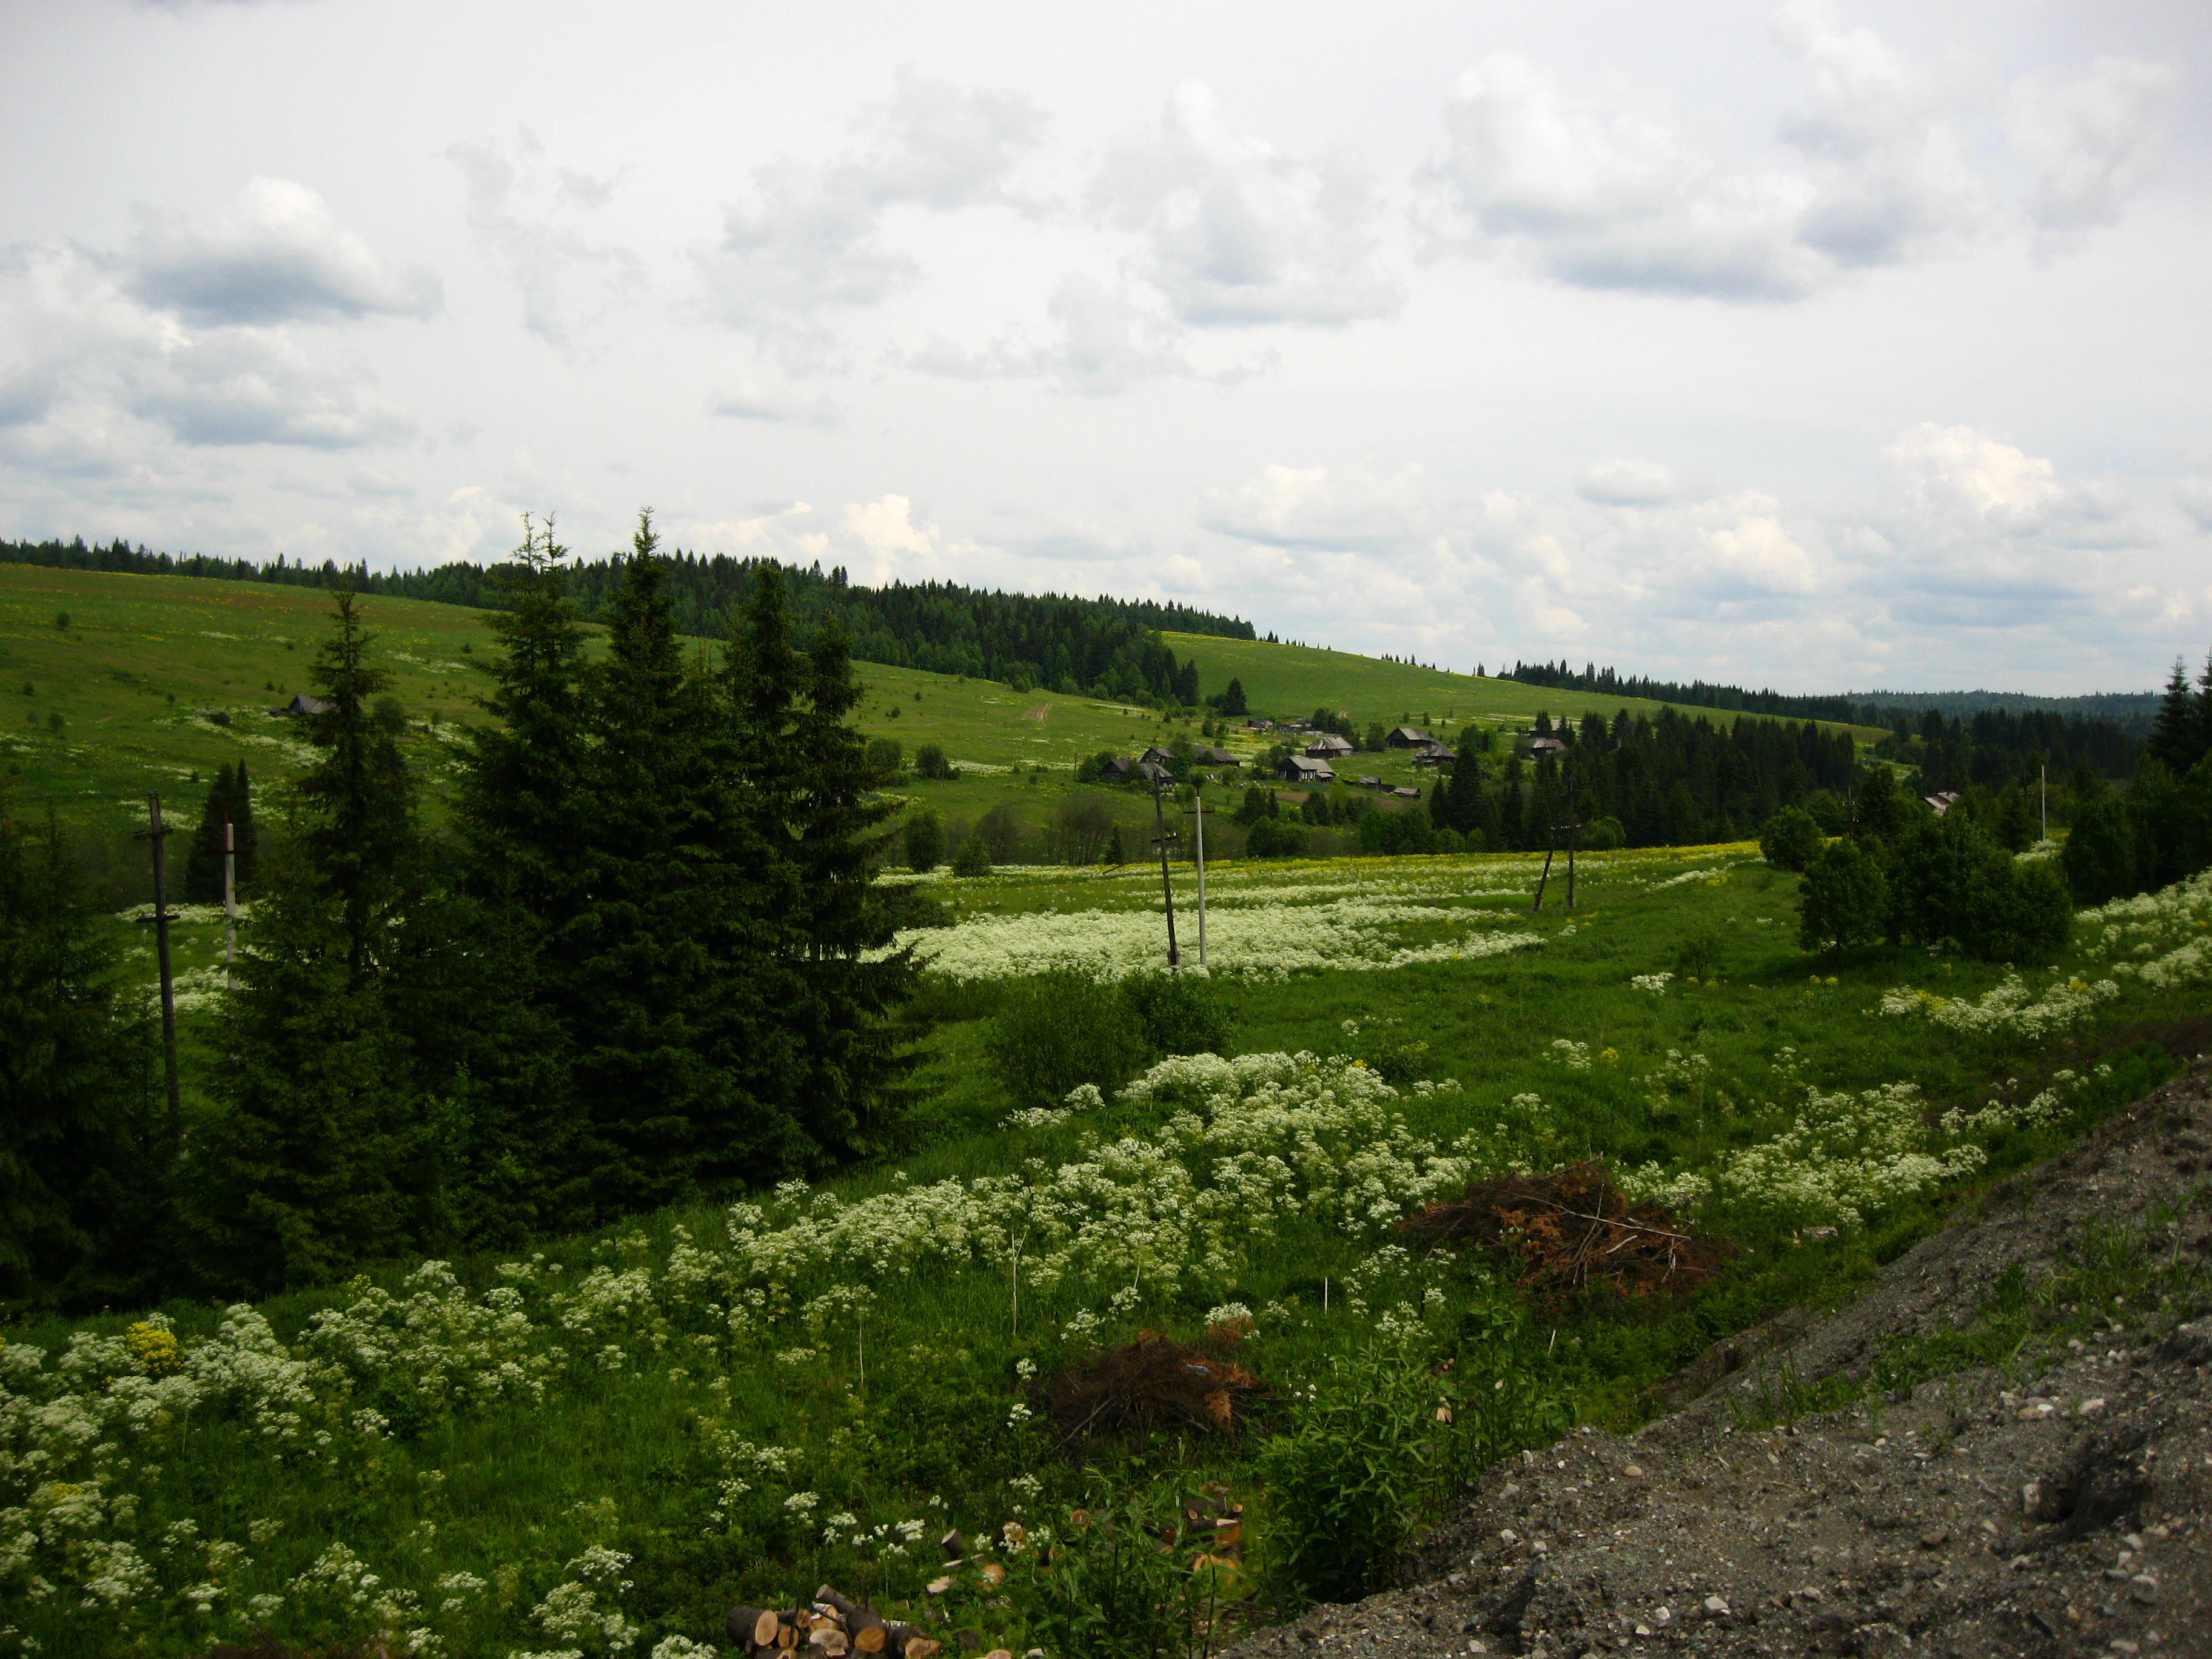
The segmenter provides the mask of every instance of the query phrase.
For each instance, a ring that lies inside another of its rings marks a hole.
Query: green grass
[[[1522,684],[1517,682],[1435,670],[1322,648],[1172,633],[1164,636],[1180,657],[1196,658],[1203,690],[1216,694],[1233,678],[1240,679],[1253,712],[1280,717],[1304,717],[1322,708],[1347,711],[1361,734],[1370,723],[1426,725],[1442,737],[1468,723],[1526,726],[1539,711],[1579,720],[1586,711],[1610,716],[1619,709],[1654,717],[1667,706],[1725,725],[1737,718],[1734,713]],[[1875,728],[1822,724],[1825,730],[1850,730],[1861,743],[1876,742],[1884,734]]]
[[[393,1629],[433,1628],[448,1656],[555,1647],[532,1611],[594,1545],[630,1556],[620,1608],[646,1632],[712,1639],[728,1605],[801,1598],[818,1583],[919,1607],[935,1555],[821,1538],[829,1515],[988,1534],[1008,1519],[1063,1525],[1068,1507],[1104,1493],[1170,1497],[1215,1480],[1253,1504],[1255,1564],[1265,1563],[1266,1506],[1244,1443],[1171,1437],[1067,1455],[1034,1423],[1009,1422],[1024,1361],[1045,1372],[1085,1351],[1061,1328],[1080,1309],[1103,1312],[1103,1340],[1153,1328],[1194,1337],[1214,1304],[1236,1300],[1263,1314],[1241,1360],[1287,1395],[1366,1340],[1385,1309],[1437,1291],[1424,1322],[1438,1354],[1509,1356],[1535,1395],[1563,1395],[1585,1419],[1626,1427],[1651,1410],[1654,1385],[1714,1340],[1795,1302],[1832,1303],[1998,1176],[2051,1150],[2087,1119],[2076,1118],[1996,1138],[1982,1175],[1873,1214],[1864,1230],[1812,1242],[1790,1213],[1722,1206],[1707,1219],[1735,1249],[1720,1279],[1682,1300],[1526,1302],[1492,1264],[1447,1256],[1389,1264],[1370,1239],[1302,1218],[1221,1273],[1188,1275],[1114,1313],[1101,1284],[1024,1285],[1018,1327],[1004,1262],[884,1280],[864,1323],[821,1300],[845,1275],[808,1270],[765,1280],[747,1334],[727,1325],[747,1279],[683,1284],[670,1270],[678,1243],[722,1244],[720,1212],[684,1210],[546,1246],[522,1283],[536,1332],[516,1352],[549,1356],[547,1396],[476,1403],[457,1385],[500,1357],[437,1360],[465,1342],[410,1352],[404,1319],[383,1319],[384,1361],[327,1370],[301,1411],[305,1440],[278,1458],[253,1416],[211,1402],[118,1440],[129,1468],[82,1449],[0,1499],[45,1514],[63,1501],[42,1480],[137,1492],[137,1514],[97,1520],[82,1537],[129,1540],[151,1565],[153,1588],[88,1614],[79,1591],[19,1601],[4,1613],[57,1654],[191,1654],[260,1623],[293,1641],[357,1639],[383,1616],[301,1583],[335,1541],[416,1602],[390,1613]],[[1587,873],[1580,909],[1526,919],[1544,945],[1509,957],[1220,985],[1239,1049],[1347,1054],[1462,1085],[1399,1103],[1411,1131],[1443,1144],[1471,1134],[1491,1158],[1543,1167],[1589,1154],[1693,1169],[1783,1127],[1796,1106],[1776,1062],[1826,1090],[1917,1081],[1933,1111],[1978,1105],[2003,1080],[2090,1066],[2131,1030],[2189,1014],[2200,989],[2129,990],[2094,1024],[2045,1044],[1955,1032],[1871,1012],[1885,988],[1934,982],[1962,997],[1996,985],[2001,971],[1900,951],[1813,964],[1789,943],[1792,881],[1735,850],[1620,855]],[[916,1146],[907,1157],[824,1183],[843,1211],[941,1181],[1000,1177],[1085,1156],[1077,1126],[1001,1128],[1012,1103],[982,1062],[994,988],[934,986]],[[1313,861],[1237,872],[1294,902],[1300,886],[1468,880],[1451,913],[1522,909],[1535,859]],[[1154,901],[1136,877],[1023,872],[952,885],[970,914],[1140,914]],[[348,1286],[277,1297],[262,1310],[288,1343],[324,1310],[362,1307],[365,1286],[407,1294],[402,1262]],[[594,1266],[644,1275],[629,1308],[573,1328],[577,1284]],[[1020,1649],[1026,1602],[954,1598],[951,1619]],[[1650,996],[1630,976],[1667,970],[1689,936],[1717,940],[1705,981]],[[25,1321],[8,1334],[52,1352],[71,1333],[120,1333],[129,1314],[75,1322]],[[1164,1132],[1161,1111],[1121,1103],[1094,1127],[1150,1142]],[[204,1350],[222,1316],[215,1308],[168,1308],[186,1352]],[[2101,1112],[2161,1074],[2160,1052],[2116,1066]],[[1663,1080],[1669,1053],[1703,1054],[1711,1072],[1691,1085]],[[204,1555],[210,1540],[235,1541],[251,1560],[210,1577]],[[51,1571],[79,1571],[86,1558],[58,1521]],[[492,1261],[457,1264],[472,1293],[503,1282]],[[738,1443],[787,1449],[781,1473],[747,1460]],[[186,1592],[220,1580],[216,1614],[193,1613]],[[1591,1068],[1571,1069],[1553,1042],[1589,1044]],[[440,1589],[456,1572],[483,1580],[483,1592]],[[183,929],[201,961],[216,930]],[[422,1306],[416,1329],[438,1330],[438,1307]]]

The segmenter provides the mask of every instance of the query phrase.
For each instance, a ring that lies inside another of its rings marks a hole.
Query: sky
[[[1996,688],[2054,695],[2148,688],[2212,643],[2212,9],[2192,3],[1614,3],[873,4],[454,0],[0,0],[0,538],[116,537],[160,550],[410,567],[502,556],[537,513],[582,557],[621,549],[647,507],[666,546],[844,566],[853,577],[1170,599],[1243,617],[1285,638],[1466,669],[1540,658],[1808,691]]]

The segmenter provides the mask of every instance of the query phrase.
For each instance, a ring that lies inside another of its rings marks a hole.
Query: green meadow
[[[1581,860],[1572,912],[1557,880],[1531,908],[1541,860],[1525,856],[1224,863],[1209,883],[1210,988],[1241,1061],[1165,1061],[1131,1091],[1059,1105],[1010,1093],[988,1055],[1002,1012],[1039,969],[1093,964],[1095,999],[1165,947],[1156,874],[1027,870],[927,882],[957,921],[915,941],[931,955],[911,1147],[869,1168],[546,1243],[513,1260],[383,1265],[344,1285],[233,1309],[183,1304],[9,1330],[0,1568],[19,1589],[0,1622],[46,1655],[189,1655],[261,1629],[301,1644],[386,1638],[418,1655],[697,1654],[734,1604],[793,1606],[823,1582],[988,1647],[1048,1642],[1066,1589],[1043,1563],[1078,1508],[1166,1506],[1205,1491],[1246,1505],[1246,1536],[1200,1565],[1218,1605],[1199,1636],[1214,1643],[1286,1604],[1268,1544],[1285,1520],[1261,1474],[1265,1438],[1379,1353],[1401,1355],[1456,1403],[1443,1462],[1542,1440],[1576,1419],[1627,1427],[1656,1409],[1663,1380],[1717,1339],[1792,1303],[1832,1303],[1961,1204],[2172,1073],[2172,1047],[2199,1039],[2212,882],[2087,918],[2066,960],[2032,976],[1907,950],[1814,960],[1794,945],[1795,881],[1741,846],[1606,854]],[[1498,1256],[1409,1249],[1396,1222],[1474,1177],[1591,1158],[1719,1250],[1717,1273],[1648,1295],[1545,1291]],[[1257,1389],[1249,1425],[1084,1439],[1055,1423],[1039,1384],[1149,1330],[1203,1343],[1209,1332]],[[940,1564],[946,1530],[1000,1540],[1005,1583]],[[222,1040],[219,996],[187,1013],[196,1042]],[[1195,884],[1179,867],[1175,896],[1189,951]],[[181,930],[204,961],[220,931],[200,915]],[[1081,1064],[1084,1023],[1060,1034]]]

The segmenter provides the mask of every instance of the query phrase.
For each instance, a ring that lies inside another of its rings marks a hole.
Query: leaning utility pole
[[[165,841],[171,831],[163,820],[159,793],[149,792],[149,828],[137,834],[150,842],[155,896],[155,913],[167,1088],[173,1124],[181,1121],[181,1109],[175,1023],[174,997],[166,878]]]
[[[1167,960],[1171,970],[1179,971],[1180,959],[1176,937],[1171,884],[1170,878],[1168,854],[1168,836],[1164,825],[1164,809],[1161,798],[1161,780],[1155,776],[1153,792],[1158,834],[1157,839],[1159,852],[1166,919],[1168,944]]]
[[[1577,807],[1577,785],[1571,777],[1567,781],[1565,803],[1568,822],[1552,823],[1547,842],[1547,857],[1535,892],[1532,910],[1540,911],[1546,887],[1560,833],[1567,834],[1567,908],[1571,912],[1575,907],[1575,856],[1580,826]]]

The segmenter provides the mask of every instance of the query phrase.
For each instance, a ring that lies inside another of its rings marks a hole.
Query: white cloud
[[[2162,161],[2166,137],[2178,95],[2179,76],[2172,67],[2108,56],[2099,59],[2087,74],[2068,82],[2041,75],[2022,81],[2011,92],[2009,114],[2013,142],[2039,173],[2027,208],[2035,228],[2037,252],[2045,258],[2075,250],[2091,230],[2118,222],[2126,201],[2154,177]]]
[[[835,400],[824,395],[804,393],[790,387],[746,382],[730,391],[715,394],[708,401],[709,412],[724,417],[766,422],[828,427],[840,423],[843,414]]]
[[[1647,507],[1664,504],[1675,497],[1678,487],[1674,473],[1662,464],[1633,459],[1616,458],[1600,461],[1585,470],[1578,481],[1579,493],[1587,500],[1606,505]]]
[[[1283,155],[1265,142],[1226,131],[1213,93],[1202,83],[1188,82],[1173,95],[1157,132],[1115,151],[1094,187],[1093,198],[1116,224],[1144,238],[1146,277],[1161,289],[1179,320],[1195,326],[1271,324],[1333,325],[1394,313],[1404,301],[1403,284],[1379,263],[1380,205],[1368,170],[1345,151],[1304,160]]]
[[[520,293],[526,329],[551,345],[566,350],[617,313],[646,286],[642,264],[630,250],[588,238],[574,220],[608,204],[616,181],[595,179],[568,168],[548,167],[543,144],[526,128],[511,150],[489,143],[453,144],[444,154],[461,175],[465,192],[465,216],[478,246]]]
[[[2193,475],[2179,481],[2174,487],[2173,493],[2176,502],[2200,532],[2212,533],[2212,476]]]
[[[1962,254],[2011,224],[1969,151],[1965,131],[1984,112],[1965,93],[1909,62],[1869,28],[1844,28],[1818,3],[1785,7],[1776,33],[1806,75],[1805,94],[1784,113],[1770,142],[1746,154],[1712,121],[1682,118],[1632,87],[1568,90],[1552,71],[1513,53],[1494,54],[1462,76],[1444,108],[1449,148],[1422,173],[1444,201],[1438,245],[1515,259],[1539,274],[1571,285],[1765,301],[1801,300],[1862,271]],[[2124,202],[2154,172],[2177,84],[2172,71],[2131,60],[2104,59],[2088,76],[2061,84],[2030,78],[2008,94],[2014,144],[2039,176],[2021,219],[2045,254],[2077,247],[2088,229],[2118,222]]]
[[[1298,468],[1271,463],[1243,484],[1212,494],[1206,505],[1201,522],[1218,533],[1282,550],[1397,553],[1425,544],[1435,515],[1421,467],[1411,466],[1394,476],[1380,476],[1364,468]]]
[[[884,219],[890,210],[904,204],[943,212],[990,204],[1026,207],[1009,189],[1010,173],[1037,143],[1045,118],[1028,100],[1012,93],[968,88],[904,70],[890,98],[862,112],[854,148],[825,165],[782,158],[755,169],[750,195],[726,207],[720,243],[695,256],[710,313],[776,351],[793,372],[817,370],[834,355],[827,317],[836,312],[872,306],[911,285],[921,274],[917,261],[884,239]]]
[[[1962,513],[1979,518],[2027,521],[2037,516],[2061,495],[2053,463],[1971,427],[1924,422],[1906,430],[1883,449],[1882,458],[1901,474],[1918,504],[1947,516]]]
[[[981,348],[970,349],[938,335],[892,361],[925,374],[965,380],[1045,379],[1072,392],[1093,397],[1114,396],[1142,381],[1200,374],[1184,350],[1182,331],[1147,298],[1124,283],[1111,286],[1083,272],[1064,274],[1046,307],[1048,333],[1042,341],[1012,332]],[[1231,379],[1245,372],[1245,365],[1234,365],[1207,378]]]
[[[100,454],[114,468],[157,440],[135,425],[143,422],[190,446],[277,445],[319,449],[349,448],[395,438],[410,429],[406,418],[371,395],[365,368],[334,367],[312,358],[286,329],[238,326],[193,329],[125,291],[112,262],[64,245],[16,249],[0,267],[0,425],[16,428],[19,455]]]
[[[435,274],[419,267],[396,269],[380,258],[362,236],[339,224],[319,193],[289,179],[256,177],[212,220],[198,223],[175,213],[145,214],[129,255],[128,290],[151,306],[174,311],[196,325],[358,319],[377,315],[428,318],[442,304],[442,288]]]

